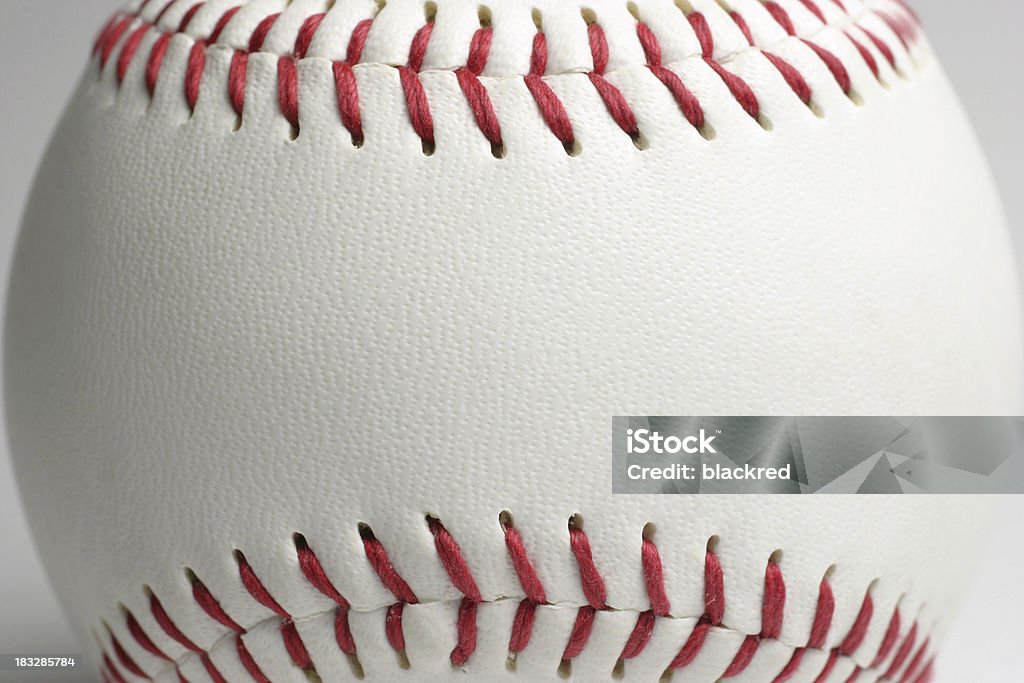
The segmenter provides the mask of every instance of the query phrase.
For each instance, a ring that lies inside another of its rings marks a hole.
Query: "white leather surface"
[[[123,603],[158,640],[143,585],[153,589],[183,632],[207,648],[229,680],[246,680],[225,630],[197,608],[183,568],[192,568],[248,633],[249,648],[273,681],[305,680],[286,656],[270,612],[251,599],[241,585],[232,551],[240,548],[276,600],[294,616],[324,680],[345,680],[351,673],[333,641],[332,603],[307,585],[296,565],[292,534],[301,531],[356,612],[351,619],[367,680],[445,680],[458,676],[448,660],[460,596],[441,567],[423,516],[436,514],[458,541],[487,603],[479,609],[480,646],[465,669],[477,680],[553,680],[582,594],[566,521],[580,512],[616,612],[601,613],[590,644],[572,664],[577,680],[607,680],[636,618],[648,605],[638,557],[643,526],[654,522],[673,609],[641,657],[625,665],[629,679],[656,680],[702,612],[703,551],[714,534],[725,574],[727,628],[685,672],[693,681],[713,681],[728,665],[745,635],[760,632],[764,564],[781,548],[788,611],[778,656],[767,643],[742,681],[770,680],[808,636],[819,583],[829,566],[838,602],[829,647],[841,642],[871,583],[877,611],[859,662],[868,665],[895,606],[940,641],[984,535],[988,505],[984,499],[611,497],[609,423],[614,414],[1017,414],[1022,401],[1019,309],[1008,238],[983,162],[941,71],[924,45],[904,60],[905,80],[883,67],[884,89],[834,30],[815,38],[845,58],[864,106],[850,102],[815,55],[796,43],[776,48],[808,76],[823,118],[811,114],[760,55],[744,51],[729,66],[753,83],[772,130],[753,123],[701,60],[681,13],[663,2],[640,5],[664,18],[663,51],[699,96],[718,137],[707,142],[689,126],[635,48],[624,47],[612,77],[632,105],[650,148],[641,153],[612,121],[590,83],[585,26],[576,11],[544,7],[552,85],[572,118],[582,153],[570,158],[544,125],[518,74],[527,69],[533,27],[526,5],[494,7],[495,44],[488,88],[501,122],[508,156],[495,160],[451,74],[477,26],[475,5],[444,1],[422,77],[436,123],[437,151],[427,158],[409,123],[395,70],[423,19],[422,8],[395,1],[377,19],[391,23],[370,37],[359,72],[366,143],[357,150],[338,118],[329,61],[339,42],[320,38],[300,67],[301,133],[293,142],[277,105],[275,55],[252,55],[244,123],[237,133],[225,85],[230,50],[211,50],[196,114],[190,115],[181,87],[190,38],[174,38],[152,103],[137,61],[119,90],[111,70],[91,65],[52,145],[29,210],[12,280],[6,346],[8,415],[19,480],[50,574],[93,657],[106,623],[147,672],[173,672],[137,647],[124,628]],[[505,508],[512,511],[550,598],[514,677],[505,668],[514,597],[522,597],[496,518]],[[384,609],[394,602],[365,560],[357,523],[369,523],[424,605],[405,609],[410,670],[401,669],[383,637]],[[312,3],[293,2],[265,49],[286,52]],[[281,2],[251,2],[226,42],[240,40]],[[190,682],[204,679],[200,662],[162,636]],[[610,45],[630,45],[622,7],[607,7],[624,25],[605,25]],[[210,10],[192,24],[206,33],[220,13]],[[366,8],[339,4],[337,25]]]

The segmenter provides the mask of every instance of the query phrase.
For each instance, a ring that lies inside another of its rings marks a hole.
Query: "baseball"
[[[990,496],[613,495],[612,417],[627,415],[1019,415],[1024,402],[1021,314],[1009,233],[980,148],[913,11],[900,0],[134,0],[104,26],[41,168],[24,220],[11,280],[5,331],[6,410],[19,487],[46,568],[93,669],[103,682],[580,681],[926,683],[940,672],[942,644],[987,537]],[[721,446],[712,433],[679,444],[700,455]]]

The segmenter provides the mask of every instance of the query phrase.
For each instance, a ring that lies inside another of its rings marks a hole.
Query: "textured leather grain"
[[[299,569],[292,535],[301,533],[347,602],[360,665],[368,681],[537,680],[609,681],[638,615],[651,607],[640,558],[644,526],[653,522],[671,606],[642,653],[619,668],[626,681],[657,681],[703,615],[705,550],[715,536],[727,600],[721,625],[677,680],[717,681],[747,636],[761,633],[765,567],[775,551],[787,585],[783,629],[733,681],[772,681],[809,636],[826,571],[837,600],[826,646],[810,651],[793,681],[813,681],[849,631],[870,589],[875,612],[862,647],[835,665],[834,681],[863,666],[862,682],[879,679],[889,664],[872,662],[895,610],[902,614],[901,641],[916,622],[931,658],[957,608],[987,526],[990,500],[964,497],[612,497],[609,419],[618,414],[1019,414],[1024,403],[1018,292],[1005,224],[983,159],[953,93],[923,38],[907,46],[872,10],[902,11],[892,0],[827,4],[827,27],[798,2],[783,2],[800,31],[843,59],[854,87],[849,97],[815,51],[784,32],[758,2],[733,2],[759,40],[800,70],[814,93],[810,109],[716,3],[692,1],[716,33],[716,59],[744,78],[759,97],[762,121],[751,118],[707,62],[686,16],[672,2],[645,0],[635,10],[661,38],[662,56],[700,100],[714,136],[705,140],[647,65],[627,3],[590,2],[611,47],[607,75],[629,103],[644,139],[641,150],[613,119],[587,74],[594,68],[586,23],[576,3],[493,1],[493,41],[482,79],[501,125],[505,156],[496,159],[456,78],[480,22],[476,3],[440,0],[419,80],[430,104],[436,147],[429,156],[411,122],[399,72],[425,11],[415,2],[336,2],[298,66],[299,126],[295,131],[280,109],[279,61],[323,2],[251,0],[209,48],[194,112],[183,89],[191,49],[232,3],[210,0],[169,43],[154,94],[146,90],[146,55],[160,31],[147,32],[119,84],[115,51],[103,68],[92,59],[42,165],[16,253],[6,325],[7,410],[18,481],[47,569],[88,654],[100,667],[114,640],[154,680],[210,680],[201,658],[167,636],[152,614],[150,594],[228,681],[250,681],[228,630],[197,606],[188,568],[243,629],[250,654],[272,681],[306,681],[281,641],[279,616],[253,599],[238,576],[237,549],[295,624],[323,681],[351,681],[354,669],[335,641],[335,603],[312,587]],[[436,516],[457,541],[481,594],[476,651],[462,667],[450,662],[462,597],[440,560],[425,516]],[[499,513],[511,511],[550,603],[540,608],[530,644],[509,669],[509,633],[523,590],[506,549]],[[561,660],[579,608],[587,603],[569,541],[568,519],[581,514],[612,610],[599,611],[588,643],[567,667]],[[360,524],[368,525],[421,603],[404,607],[407,669],[384,637],[391,595],[367,560]],[[364,135],[360,148],[340,120],[332,61],[342,60],[354,26],[378,10],[356,72]],[[549,45],[545,79],[572,121],[577,148],[568,155],[524,83],[536,37],[535,4]],[[244,49],[261,18],[283,12],[248,65],[242,125],[227,94],[233,49]],[[854,17],[892,47],[899,74],[861,33],[879,63],[879,79],[844,35]],[[128,631],[128,612],[174,664],[147,652]],[[157,22],[172,33],[191,3],[177,2]]]

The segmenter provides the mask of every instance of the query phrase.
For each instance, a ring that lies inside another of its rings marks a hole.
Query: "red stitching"
[[[458,643],[449,656],[454,666],[468,663],[476,648],[478,609],[486,602],[457,541],[437,517],[426,518],[437,556],[451,583],[464,595],[454,624]],[[569,663],[586,648],[598,611],[607,610],[607,589],[578,516],[569,520],[568,551],[575,557],[586,604],[580,607],[563,653],[563,662]],[[929,638],[918,644],[919,625],[915,623],[901,640],[900,636],[901,612],[895,608],[871,668],[878,669],[896,651],[881,679],[906,683],[928,683],[934,670]],[[536,608],[547,603],[547,595],[509,512],[499,518],[509,556],[525,595],[516,613],[509,644],[509,655],[520,653],[529,642]],[[638,656],[651,640],[658,618],[672,618],[660,553],[645,529],[639,556],[651,608],[641,611],[619,657],[620,663]],[[784,622],[787,590],[782,568],[774,555],[766,564],[762,597],[761,632],[746,636],[721,678],[726,679],[740,675],[748,668],[763,641],[780,639]],[[704,613],[667,669],[683,669],[697,657],[712,629],[722,628],[726,601],[723,565],[709,543],[704,564]],[[406,648],[401,619],[405,605],[419,602],[414,592],[392,564],[383,545],[366,524],[359,527],[367,560],[385,587],[399,600],[385,612],[385,637],[399,654]],[[241,552],[235,551],[240,579],[250,597],[277,616],[285,649],[296,668],[315,672],[311,657],[296,628],[291,614],[273,597]],[[336,604],[335,632],[339,650],[355,658],[356,644],[347,621],[351,606],[334,585],[304,537],[296,535],[295,544],[299,568],[308,583]],[[242,639],[247,629],[232,618],[205,585],[191,570],[187,571],[194,600],[206,615],[232,632],[240,663],[256,683],[269,683]],[[772,683],[785,683],[799,671],[807,650],[823,650],[834,617],[836,598],[827,577],[820,581],[816,611],[806,646],[795,648],[790,660]],[[842,644],[831,650],[816,683],[828,681],[841,656],[849,658],[862,646],[875,610],[869,591]],[[197,645],[175,624],[154,592],[149,591],[150,612],[166,636],[197,656],[210,677],[218,683],[225,680],[210,658],[210,651]],[[123,680],[120,668],[139,678],[150,678],[107,627],[113,658],[105,651],[100,675],[109,680]],[[185,680],[174,661],[148,637],[130,611],[124,610],[127,630],[143,650],[174,665],[180,680]],[[857,682],[863,669],[856,666],[846,683]]]
[[[877,655],[871,666],[875,668],[879,667],[885,660],[897,641],[899,633],[901,618],[898,608],[894,613],[887,628],[885,635],[881,644]]]
[[[852,89],[852,81],[846,68],[836,55],[811,40],[801,39],[825,64],[844,93],[849,94]],[[765,8],[780,26],[792,37],[797,37],[796,29],[787,11],[776,2],[770,0],[764,4]],[[801,0],[806,7],[814,7],[813,12],[821,19],[823,23],[827,23],[824,15],[816,5],[808,0]]]
[[[547,66],[547,47],[546,36],[542,31],[538,30],[533,42],[530,65],[530,72],[524,78],[524,82],[537,104],[543,119],[555,137],[560,141],[567,151],[571,151],[575,145],[575,138],[572,125],[563,104],[547,83],[543,79]]]
[[[149,96],[153,97],[172,36],[185,33],[204,3],[192,4],[174,30],[159,28],[176,0],[167,0],[154,20],[141,20],[147,1],[133,14],[117,15],[104,26],[92,49],[103,69],[120,45],[115,72],[116,83],[122,84],[150,29],[158,32],[146,58],[145,83]],[[497,157],[505,154],[501,125],[482,75],[488,59],[493,28],[481,25],[472,38],[465,66],[452,69],[477,125]],[[537,105],[544,123],[570,154],[575,153],[576,138],[566,106],[545,79],[547,72],[547,37],[540,26],[533,42],[529,72],[521,77]],[[433,119],[429,100],[419,76],[434,23],[431,17],[412,39],[407,64],[397,67],[410,124],[429,155],[435,146]],[[616,125],[638,142],[640,135],[635,113],[621,90],[608,79],[609,45],[597,17],[586,20],[593,67],[587,75]],[[354,67],[359,63],[373,17],[358,23],[350,38],[346,59],[332,64],[341,121],[357,147],[362,145],[364,134]],[[326,13],[309,14],[298,29],[292,55],[278,55],[278,105],[281,114],[297,132],[300,108],[298,61],[307,58]],[[661,50],[654,32],[638,19],[636,32],[649,70],[669,90],[687,121],[699,130],[705,127],[705,113],[697,97],[685,86],[679,75],[662,63]],[[686,17],[700,44],[702,59],[721,79],[737,103],[754,118],[760,117],[760,102],[751,85],[714,58],[714,35],[703,14],[694,12]],[[228,98],[240,120],[244,111],[249,53],[260,52],[281,14],[275,13],[262,19],[249,36],[247,48],[233,54],[228,81]],[[240,9],[237,5],[223,13],[207,38],[196,37],[187,59],[184,89],[187,105],[194,110],[198,102],[208,49],[216,43]],[[776,1],[766,0],[765,7],[788,34],[801,40],[823,61],[844,93],[852,94],[852,78],[840,57],[815,42],[798,37],[789,15]],[[873,10],[907,51],[918,34],[918,19],[901,0],[894,0],[894,11]],[[812,90],[798,69],[777,55],[761,50],[801,101],[811,104]],[[879,63],[870,50],[848,30],[842,31],[874,75],[880,79]],[[871,43],[895,70],[897,58],[891,47],[874,32],[857,25]],[[753,49],[759,48],[741,14],[729,12]],[[816,0],[800,0],[801,4],[827,26],[827,17]],[[831,0],[840,11],[849,14],[842,0]]]
[[[910,655],[916,642],[917,632],[918,627],[915,622],[912,626],[903,643],[897,652],[889,668],[880,680],[889,680],[900,670]]]
[[[816,611],[808,643],[805,647],[795,650],[790,660],[780,674],[774,679],[773,683],[784,683],[797,673],[807,650],[823,650],[834,614],[835,604],[834,595],[827,578],[822,579],[819,588],[819,593]]]
[[[313,670],[313,665],[309,654],[298,633],[291,615],[274,599],[253,570],[241,552],[236,552],[239,568],[240,577],[244,586],[252,597],[263,606],[277,614],[281,619],[281,633],[285,647],[294,664],[299,668],[305,670]]]
[[[342,62],[334,62],[333,69],[336,85],[339,113],[344,127],[349,131],[356,146],[360,146],[364,138],[359,104],[359,97],[357,85],[352,65],[359,63],[373,19],[366,19],[358,24],[352,35],[347,49],[346,60]]]
[[[428,99],[419,75],[433,29],[433,21],[428,21],[414,36],[410,49],[408,63],[404,66],[399,67],[400,82],[405,95],[409,117],[414,130],[423,142],[425,152],[430,153],[435,143],[433,121]]]
[[[229,616],[220,604],[213,596],[208,589],[195,574],[190,572],[194,598],[204,612],[215,621],[235,632],[235,640],[236,650],[243,666],[257,683],[263,683],[268,680],[262,672],[251,655],[242,639],[242,635],[246,633],[246,629]]]
[[[609,47],[603,30],[598,23],[593,23],[588,26],[588,38],[593,60],[593,70],[587,75],[604,102],[609,114],[616,123],[626,134],[635,139],[639,138],[639,132],[634,114],[619,89],[610,83],[605,76],[609,58]]]
[[[176,641],[183,647],[199,656],[201,662],[207,672],[216,683],[228,683],[210,659],[209,652],[199,647],[188,638],[172,621],[155,594],[150,593],[150,607],[151,613],[157,623],[169,637]]]
[[[724,68],[719,62],[714,59],[714,36],[704,15],[698,12],[693,12],[687,17],[702,47],[703,59],[722,80],[729,90],[734,98],[749,115],[756,119],[760,117],[760,104],[758,98],[745,80]]]
[[[456,666],[460,666],[466,662],[475,650],[477,633],[476,620],[477,605],[484,601],[468,565],[463,558],[460,547],[440,521],[434,517],[428,517],[428,526],[434,537],[436,551],[452,583],[465,596],[459,609],[457,625],[458,643],[450,655],[451,660]]]
[[[653,31],[644,23],[638,21],[637,30],[638,38],[644,51],[648,69],[660,80],[671,93],[684,116],[690,124],[699,129],[705,125],[705,117],[702,106],[697,98],[684,84],[680,77],[673,71],[662,65],[662,57],[659,43]]]
[[[492,41],[493,30],[489,27],[482,27],[475,33],[471,42],[467,65],[454,71],[460,86],[474,114],[478,127],[490,143],[496,155],[500,155],[500,151],[503,146],[500,124],[486,88],[479,78],[486,66]]]

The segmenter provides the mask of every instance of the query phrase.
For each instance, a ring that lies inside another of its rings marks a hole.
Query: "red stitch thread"
[[[433,122],[429,103],[419,75],[433,29],[433,21],[428,21],[414,36],[410,50],[408,64],[399,68],[400,82],[405,95],[410,121],[414,130],[424,143],[424,151],[431,152],[435,143]]]
[[[367,558],[383,585],[400,601],[388,608],[385,624],[385,634],[389,643],[396,652],[404,652],[405,646],[402,619],[404,604],[418,604],[418,599],[411,589],[394,568],[382,544],[377,540],[369,526],[361,525],[359,529]]]
[[[766,569],[762,607],[762,630],[760,634],[747,636],[743,644],[730,665],[723,674],[721,678],[728,678],[736,676],[743,672],[749,665],[757,651],[762,640],[778,638],[781,632],[784,613],[785,599],[785,584],[781,570],[775,561],[770,561]]]
[[[824,62],[843,92],[849,94],[852,89],[852,82],[847,70],[840,60],[832,53],[814,42],[806,39],[800,39],[806,45]],[[765,2],[765,8],[774,19],[790,36],[797,37],[796,29],[787,11],[774,1]],[[814,6],[818,11],[814,12],[825,22],[824,15]],[[804,5],[808,4],[805,0]]]
[[[280,16],[280,12],[268,16],[259,23],[250,38],[248,49],[249,53],[259,52],[262,48],[266,38]]]
[[[201,8],[205,2],[198,2],[189,8],[183,16],[178,28],[178,33],[185,33],[192,20],[196,14]]]
[[[193,588],[193,597],[207,615],[222,625],[235,632],[235,646],[243,666],[257,683],[262,683],[267,680],[261,670],[252,657],[242,639],[242,635],[246,633],[245,629],[229,616],[220,604],[194,573],[190,573],[190,577]]]
[[[99,49],[100,53],[100,63],[101,69],[105,67],[114,49],[134,19],[134,17],[127,16],[124,17],[106,32],[102,39]]]
[[[838,648],[839,652],[845,656],[851,656],[859,648],[867,634],[868,627],[872,618],[874,610],[874,604],[872,599],[870,593],[866,593],[860,610],[848,634]]]
[[[373,19],[366,19],[359,23],[353,32],[347,49],[346,60],[342,62],[334,62],[333,69],[335,79],[339,111],[342,123],[352,136],[353,142],[358,146],[362,144],[364,138],[359,103],[359,96],[355,77],[352,66],[359,62],[370,29],[373,23]]]
[[[232,104],[232,107],[237,116],[241,117],[244,111],[245,95],[247,84],[248,58],[248,54],[237,50],[233,55],[229,71],[229,78],[228,82],[229,98]]]
[[[913,683],[931,683],[934,677],[934,659],[929,661],[922,673]]]
[[[326,16],[325,12],[309,16],[302,25],[298,33],[294,50],[294,55],[297,60],[305,59],[311,43],[316,33]]]
[[[809,650],[818,650],[823,649],[831,626],[835,607],[835,600],[833,592],[827,578],[822,579],[819,588],[819,593],[816,611],[808,643],[805,647],[795,650],[789,662],[780,674],[774,679],[773,683],[784,683],[792,677],[798,670],[805,654]]]
[[[207,651],[199,647],[184,634],[174,623],[164,609],[155,593],[150,593],[150,609],[155,620],[168,636],[177,642],[186,649],[198,655],[202,664],[215,683],[227,683],[226,680],[214,665]]]
[[[470,569],[464,559],[457,543],[440,521],[434,517],[428,517],[428,526],[434,537],[435,546],[441,562],[454,586],[465,596],[460,607],[457,626],[458,642],[451,654],[451,660],[457,667],[465,664],[476,648],[476,620],[477,606],[483,599]]]
[[[475,33],[466,66],[453,70],[480,129],[498,157],[503,153],[501,126],[487,90],[479,78],[486,62],[492,34],[489,26]],[[434,148],[434,128],[429,102],[419,76],[433,24],[432,18],[414,36],[407,65],[398,68],[411,124],[429,154]],[[547,45],[543,30],[538,29],[533,45],[530,73],[523,78],[548,127],[571,154],[575,151],[575,135],[563,103],[545,81]],[[93,47],[103,68],[127,31],[132,29],[120,52],[116,72],[117,83],[122,83],[147,31],[161,23],[175,1],[168,0],[154,20],[132,28],[132,23],[141,16],[147,1],[132,15],[117,14],[101,31]],[[639,134],[635,114],[623,94],[607,79],[608,45],[602,28],[596,23],[588,25],[588,36],[595,67],[588,75],[617,125],[636,140]],[[357,63],[372,20],[361,21],[351,35],[347,59],[334,65],[340,118],[358,147],[363,142],[357,83],[351,66]],[[325,13],[309,15],[300,27],[295,42],[293,59],[279,62],[279,102],[281,113],[294,128],[298,128],[299,106],[296,60],[306,58]],[[636,30],[650,70],[670,91],[689,122],[700,129],[705,125],[702,107],[676,74],[661,64],[660,49],[652,31],[640,21]],[[720,77],[738,103],[756,119],[760,113],[759,100],[746,81],[715,60],[713,35],[704,15],[692,12],[687,17],[700,43],[704,60]],[[233,108],[240,118],[244,108],[248,54],[261,50],[280,13],[265,17],[251,34],[247,49],[233,55],[227,92]],[[188,105],[193,111],[199,98],[208,45],[215,43],[240,8],[236,5],[223,14],[207,39],[196,38],[186,65],[185,94]],[[873,11],[886,23],[907,50],[918,31],[917,17],[899,0],[900,11],[895,14],[879,10]],[[160,31],[148,57],[145,75],[147,90],[153,96],[173,32]],[[798,97],[809,105],[812,91],[801,73],[779,56],[763,52]],[[843,91],[850,95],[853,83],[841,59],[819,45],[803,40],[825,64]],[[878,63],[872,52],[848,31],[843,31],[873,73],[880,78]],[[797,36],[792,20],[777,2],[765,2],[769,12],[790,35]],[[859,27],[894,69],[896,62],[892,49],[874,33]],[[184,15],[176,32],[183,33],[204,3],[195,3]],[[757,48],[749,27],[737,12],[729,12],[751,45]],[[814,0],[799,1],[821,21],[826,22],[825,14]],[[848,13],[841,0],[831,0],[842,12]]]
[[[279,104],[282,114],[295,131],[299,131],[299,112],[298,79],[295,61],[290,57],[285,56],[278,59],[278,94]]]
[[[162,8],[158,13],[151,23],[156,26],[160,24],[165,16],[172,7],[175,4],[176,0],[167,0]]]
[[[610,83],[604,75],[609,61],[609,47],[603,30],[597,23],[593,23],[588,26],[588,38],[593,60],[593,70],[587,75],[604,102],[609,113],[618,126],[628,135],[635,140],[639,138],[639,132],[634,114],[619,89]]]
[[[575,138],[571,122],[562,103],[549,86],[543,79],[547,64],[547,46],[545,34],[539,30],[534,38],[531,55],[530,72],[524,79],[525,84],[536,102],[543,118],[547,126],[569,153],[575,147]]]
[[[899,610],[897,608],[893,614],[884,636],[877,655],[871,666],[875,668],[879,667],[887,657],[897,641],[899,633],[901,619]]]
[[[126,625],[129,632],[137,643],[145,650],[151,654],[159,658],[169,662],[174,661],[160,649],[153,642],[141,627],[132,613],[126,610],[125,615]]]
[[[202,76],[205,68],[206,56],[206,48],[203,43],[197,42],[192,47],[188,61],[185,78],[185,93],[187,102],[191,111],[195,110],[200,90]]]
[[[349,624],[348,617],[351,607],[350,603],[344,598],[331,582],[316,556],[303,539],[296,544],[297,553],[300,569],[308,581],[320,592],[334,601],[337,605],[335,625],[336,637],[339,647],[345,654],[352,655],[356,654],[356,647]]]
[[[402,625],[402,616],[405,603],[398,602],[389,607],[386,614],[385,629],[385,634],[389,643],[396,652],[404,652],[405,648],[404,632]]]
[[[241,6],[236,6],[226,11],[217,22],[207,42],[214,45],[218,40],[230,21],[231,21],[241,8]]]
[[[473,113],[478,126],[497,154],[503,145],[500,125],[488,93],[479,78],[486,65],[492,40],[493,30],[489,27],[478,29],[471,42],[467,66],[455,70],[456,77]]]
[[[659,553],[653,541],[647,538],[643,538],[641,549],[641,559],[644,570],[645,582],[651,609],[638,615],[637,622],[619,658],[625,660],[636,657],[644,650],[652,635],[657,617],[668,617],[670,610],[670,603],[667,597],[664,581],[663,569]]]
[[[860,27],[860,29],[868,38],[876,48],[881,52],[883,56],[894,70],[897,68],[895,55],[891,48],[875,34],[864,27]]]
[[[265,676],[248,649],[245,645],[240,634],[237,634],[235,640],[236,652],[238,655],[243,667],[250,675],[256,683],[271,683],[271,681]]]
[[[720,562],[710,547],[705,553],[705,570],[704,574],[705,582],[704,593],[705,613],[693,630],[681,650],[669,665],[668,669],[680,669],[690,664],[702,648],[707,635],[711,628],[719,625],[724,614],[725,603],[724,588],[724,581]]]
[[[104,652],[102,658],[103,663],[107,671],[116,683],[127,683],[127,681],[113,663],[108,654]]]
[[[434,538],[434,546],[443,566],[453,585],[467,597],[475,602],[482,602],[483,600],[469,567],[462,555],[462,551],[451,534],[436,517],[431,517],[426,521]]]
[[[114,634],[107,627],[107,632],[116,657],[123,667],[135,675],[144,678],[151,679],[138,665],[123,647]]]
[[[526,597],[520,604],[515,616],[508,650],[512,653],[521,652],[528,644],[531,636],[537,604],[547,604],[547,598],[542,584],[528,556],[520,534],[513,524],[511,515],[503,515],[500,521],[504,531],[506,545],[519,581]]]
[[[910,655],[916,642],[918,625],[914,622],[903,643],[898,650],[889,668],[883,676],[881,680],[886,680],[890,679],[898,673]]]
[[[781,57],[767,51],[761,52],[780,73],[786,82],[794,92],[805,104],[809,105],[812,98],[812,91],[806,80],[798,70]],[[746,38],[751,47],[756,47],[756,43],[748,24],[740,13],[731,10],[730,15]]]
[[[132,60],[135,56],[142,39],[151,27],[147,24],[143,24],[136,29],[130,36],[123,46],[118,60],[116,76],[118,84],[122,84]]]
[[[904,674],[900,679],[900,683],[911,683],[914,678],[919,672],[924,662],[924,659],[928,652],[930,644],[930,639],[926,639],[915,655],[912,659]]]
[[[251,596],[262,605],[275,613],[282,619],[281,630],[282,638],[286,649],[294,664],[300,669],[309,670],[313,668],[312,661],[308,652],[298,633],[291,616],[270,594],[253,570],[241,552],[236,552],[240,576],[243,584]]]
[[[700,129],[705,125],[705,116],[700,102],[684,84],[677,74],[663,65],[660,45],[652,30],[645,23],[637,23],[637,35],[643,49],[648,68],[657,79],[669,90],[687,121],[694,127]]]
[[[867,48],[848,31],[844,31],[844,35],[855,47],[860,55],[874,75],[876,79],[880,78],[880,69],[877,61]]]
[[[735,74],[727,70],[714,59],[714,46],[713,35],[705,17],[701,13],[693,12],[687,17],[702,47],[704,61],[710,66],[726,85],[734,98],[751,117],[757,119],[760,115],[760,104],[756,95],[746,82]]]
[[[152,98],[155,92],[161,67],[171,38],[171,34],[164,33],[158,38],[151,49],[146,68],[146,83],[149,94]]]

